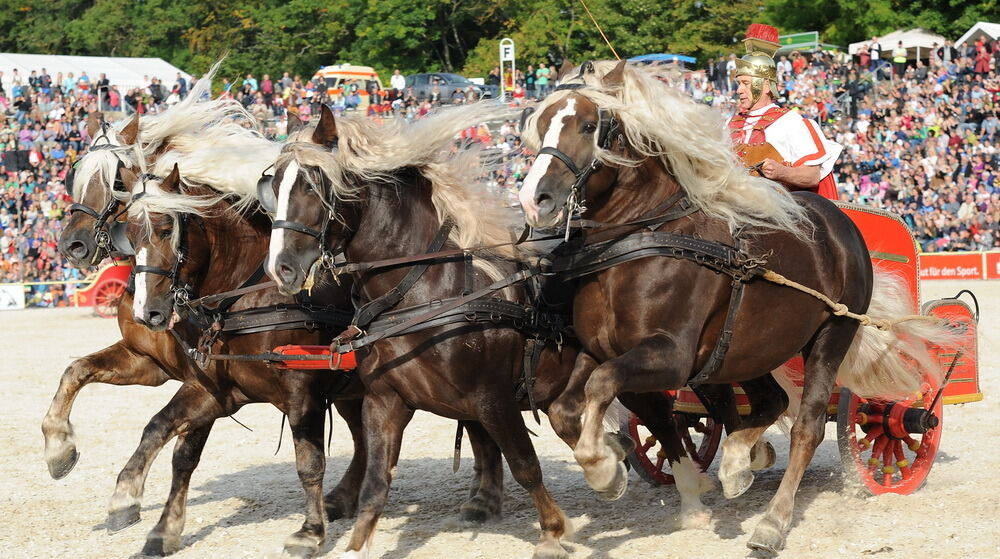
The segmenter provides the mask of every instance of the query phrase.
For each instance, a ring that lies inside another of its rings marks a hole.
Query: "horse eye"
[[[593,123],[587,123],[583,125],[583,132],[586,133],[591,133],[596,132],[597,128],[597,125]]]

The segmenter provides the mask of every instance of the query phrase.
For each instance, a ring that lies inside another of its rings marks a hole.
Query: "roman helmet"
[[[744,42],[747,53],[736,62],[735,76],[745,75],[752,77],[751,86],[751,104],[756,104],[767,85],[774,99],[778,98],[776,65],[773,56],[780,46],[777,28],[763,24],[751,24],[747,30]]]

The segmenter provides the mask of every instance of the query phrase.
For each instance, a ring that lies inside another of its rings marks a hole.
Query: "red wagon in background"
[[[960,353],[955,348],[937,347],[933,349],[947,373],[944,388],[929,380],[925,382],[920,393],[902,401],[861,399],[845,388],[833,394],[828,409],[828,419],[838,423],[838,442],[844,470],[872,494],[893,493],[910,494],[924,483],[936,457],[943,428],[943,405],[975,402],[983,398],[978,385],[978,365],[977,339],[978,305],[970,292],[964,291],[952,298],[929,301],[920,306],[918,249],[906,225],[895,215],[871,208],[847,204],[838,204],[855,222],[867,244],[873,264],[896,273],[905,279],[915,310],[948,320],[965,339],[965,349]],[[706,471],[719,448],[723,428],[721,422],[716,422],[689,388],[666,393],[674,400],[675,419],[688,455]],[[621,430],[636,442],[636,450],[628,456],[629,462],[642,478],[654,484],[674,483],[658,441],[643,426],[637,417],[630,416],[623,420]],[[743,416],[749,413],[751,407],[741,389],[735,386],[738,409]],[[802,359],[796,358],[785,364],[801,377]],[[976,306],[975,311],[960,297],[966,293]]]
[[[73,297],[73,306],[93,306],[96,314],[105,318],[117,317],[118,304],[126,289],[128,282],[128,278],[132,269],[131,265],[125,264],[110,264],[103,267],[96,273],[92,282],[87,288],[77,291]]]

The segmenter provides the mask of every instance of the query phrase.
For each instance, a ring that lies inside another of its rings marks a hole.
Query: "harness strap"
[[[264,277],[266,270],[265,271],[266,256],[254,273],[243,282],[238,289],[242,289],[258,283]],[[243,292],[239,294],[233,294],[220,302],[218,306],[214,310],[218,313],[225,313],[243,296]]]
[[[536,423],[540,424],[537,406],[535,402],[533,391],[534,383],[534,375],[540,353],[544,346],[544,342],[536,338],[528,338],[525,342],[522,373],[523,382],[521,386],[526,393],[529,406]]]
[[[272,224],[272,229],[286,229],[305,234],[314,238],[319,239],[323,236],[323,232],[293,221],[283,220],[275,220]]]
[[[407,292],[412,288],[431,264],[429,261],[412,266],[404,277],[397,285],[381,296],[359,307],[356,312],[352,324],[360,329],[364,329],[377,317],[400,302]],[[450,220],[446,220],[441,226],[426,252],[438,252],[446,241],[453,225]],[[357,282],[355,288],[361,283]]]
[[[733,334],[733,325],[741,303],[744,291],[745,281],[735,278],[732,282],[732,290],[729,302],[729,306],[724,324],[714,348],[708,359],[699,372],[688,381],[688,385],[697,385],[705,383],[720,367],[730,347]],[[741,241],[737,233],[734,237],[735,250],[740,251]]]
[[[372,344],[382,339],[398,335],[456,308],[475,300],[530,278],[540,273],[536,267],[521,270],[510,275],[466,296],[457,298],[423,314],[410,319],[384,331],[366,335],[360,338],[351,339],[362,332],[356,328],[349,327],[345,334],[338,335],[331,346],[331,350],[335,353],[344,353],[357,350]]]

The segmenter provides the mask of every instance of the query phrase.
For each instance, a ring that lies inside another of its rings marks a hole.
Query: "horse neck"
[[[597,221],[607,223],[622,223],[647,217],[681,189],[679,184],[660,161],[653,158],[646,158],[643,163],[635,167],[620,166],[614,185],[591,203],[592,209],[587,216]]]
[[[399,186],[382,184],[370,187],[363,203],[363,213],[359,221],[358,228],[345,249],[345,253],[349,262],[362,262],[422,254],[426,252],[440,228],[437,212],[431,200],[431,183],[419,173],[414,172],[415,176]],[[365,279],[362,291],[367,297],[375,298],[397,285],[411,268],[406,266],[396,269],[373,273]],[[443,267],[437,264],[427,271],[436,276],[433,270]]]
[[[270,231],[270,222],[259,212],[233,212],[229,202],[223,201],[210,210],[207,217],[202,218],[208,240],[209,261],[200,290],[200,295],[207,295],[236,289],[258,269],[267,254]],[[196,224],[189,222],[188,227],[199,227]]]

